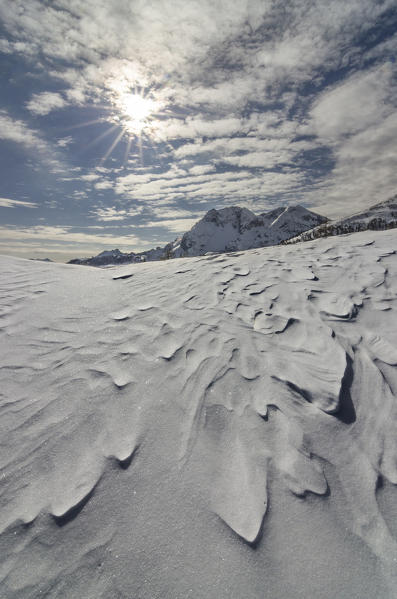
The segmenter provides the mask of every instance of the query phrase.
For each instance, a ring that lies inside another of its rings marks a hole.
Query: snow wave
[[[382,485],[397,485],[397,359],[396,332],[397,264],[394,252],[396,232],[365,233],[342,238],[321,240],[298,246],[273,247],[233,254],[215,255],[102,270],[1,258],[1,480],[0,541],[5,550],[1,577],[4,597],[36,597],[39,589],[50,589],[48,596],[122,597],[137,591],[131,580],[116,594],[115,580],[100,576],[92,582],[93,553],[106,565],[117,534],[124,517],[113,489],[135,501],[134,489],[141,478],[147,494],[134,521],[147,546],[149,515],[161,481],[165,499],[156,498],[155,521],[172,537],[179,516],[184,529],[191,526],[191,518],[183,515],[191,503],[197,511],[220,518],[251,550],[267,544],[266,516],[277,510],[271,498],[273,485],[301,501],[317,496],[334,505],[340,525],[362,540],[382,564],[395,591],[396,533],[390,521],[390,511],[382,497]],[[75,547],[64,556],[61,571],[43,546]],[[79,572],[70,595],[62,595],[61,573]],[[101,503],[112,525],[94,526]],[[30,561],[30,572],[18,577],[24,559]],[[167,512],[172,525],[158,518],[160,507]],[[88,538],[76,541],[79,521]],[[127,561],[128,551],[121,541],[120,557]],[[139,587],[142,598],[155,591]]]

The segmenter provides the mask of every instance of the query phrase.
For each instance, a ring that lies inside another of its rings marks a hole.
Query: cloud
[[[394,195],[397,189],[397,155],[395,149],[395,142],[397,134],[397,112],[382,121],[350,137],[335,149],[336,164],[329,176],[324,179],[321,183],[307,194],[307,199],[330,216],[338,217],[358,211]]]
[[[183,233],[189,230],[198,220],[194,218],[187,218],[189,219],[166,220],[150,221],[145,223],[145,227],[151,228],[158,227],[165,228],[170,231],[176,233]]]
[[[395,108],[392,101],[395,90],[391,65],[387,64],[378,68],[356,74],[341,84],[321,95],[315,103],[311,111],[313,129],[320,137],[332,142],[345,136],[357,133],[381,121],[391,113]]]
[[[140,249],[148,249],[151,245],[135,235],[120,235],[104,234],[100,235],[73,231],[70,227],[44,226],[28,227],[0,227],[0,253],[6,254],[13,253],[28,257],[39,251],[40,255],[58,254],[63,259],[68,259],[68,256],[80,256],[84,254],[96,254],[103,249],[109,249],[118,247],[124,251],[130,251]]]
[[[38,149],[43,151],[48,149],[47,143],[43,140],[38,132],[30,128],[24,121],[11,118],[5,110],[0,110],[0,139],[11,141],[18,143],[27,147],[35,147]]]
[[[34,150],[35,155],[39,155],[45,162],[52,172],[62,172],[64,169],[63,165],[58,158],[56,152],[52,146],[42,137],[38,131],[32,128],[22,120],[14,119],[4,110],[0,110],[0,140],[10,141],[19,144],[30,151]]]
[[[152,206],[150,210],[152,214],[156,215],[157,218],[170,219],[185,219],[193,216],[197,218],[201,217],[206,212],[200,211],[196,211],[192,214],[192,210],[186,210],[179,208],[175,208],[163,206],[156,208],[156,206]]]
[[[100,190],[111,189],[113,188],[113,184],[111,181],[107,180],[105,180],[98,182],[94,183],[94,185],[95,189]]]
[[[43,93],[34,94],[31,99],[27,102],[26,106],[29,111],[37,115],[42,116],[49,114],[51,111],[59,109],[64,107],[66,103],[64,99],[59,93],[49,92],[41,92]]]
[[[66,147],[72,143],[73,143],[73,137],[69,136],[66,136],[68,137],[61,138],[56,142],[59,147],[62,147],[60,148]]]
[[[196,165],[190,168],[189,169],[189,174],[194,175],[200,175],[210,173],[215,171],[215,165],[202,164],[200,165]]]
[[[100,221],[110,221],[125,220],[128,216],[128,212],[125,210],[118,210],[114,207],[109,207],[107,208],[99,208],[93,211],[92,214],[94,216]]]
[[[37,204],[33,202],[14,200],[7,198],[0,198],[0,207],[10,208],[19,207],[33,208],[37,208]]]
[[[84,181],[89,182],[95,181],[100,178],[100,175],[96,173],[87,173],[89,174],[79,176],[79,179]]]
[[[98,221],[119,221],[127,219],[129,217],[138,215],[142,212],[142,208],[138,207],[131,207],[128,209],[119,209],[114,206],[102,208],[102,206],[91,211],[91,215],[97,218]]]
[[[12,54],[13,52],[12,44],[6,39],[0,39],[0,52],[4,54]]]
[[[335,165],[331,172],[307,195],[307,199],[322,210],[326,210],[330,216],[341,216],[351,212],[360,210],[394,195],[397,188],[397,155],[395,151],[395,141],[397,134],[397,84],[392,75],[391,65],[386,63],[383,67],[373,69],[353,75],[342,84],[323,93],[316,102],[311,113],[312,120],[307,127],[316,131],[332,148]]]
[[[7,31],[23,45],[26,55],[43,55],[53,63],[60,58],[70,65],[66,68],[52,69],[52,73],[71,85],[66,92],[69,100],[84,102],[89,94],[100,96],[104,89],[111,93],[115,79],[146,86],[158,84],[162,99],[173,99],[185,106],[210,105],[217,108],[240,109],[249,100],[261,100],[287,79],[293,84],[308,78],[314,69],[335,66],[348,54],[347,47],[356,34],[362,34],[393,5],[392,0],[374,4],[373,0],[333,1],[332,6],[325,0],[310,1],[290,0],[287,11],[283,4],[275,1],[247,0],[231,4],[229,0],[184,2],[180,0],[156,1],[151,3],[101,0],[60,0],[55,4],[44,4],[39,0],[16,0],[0,5],[0,16]]]
[[[249,169],[236,171],[217,172],[191,176],[186,174],[186,171],[177,171],[175,168],[164,174],[129,175],[119,177],[116,181],[115,191],[123,197],[143,201],[152,209],[159,205],[175,205],[181,200],[188,202],[192,212],[197,212],[197,203],[210,202],[214,205],[226,205],[250,202],[254,198],[261,205],[266,204],[266,197],[269,193],[273,198],[276,194],[283,193],[288,194],[294,190],[297,197],[296,189],[303,183],[303,174],[294,169],[287,169],[281,172],[269,171],[253,174]]]

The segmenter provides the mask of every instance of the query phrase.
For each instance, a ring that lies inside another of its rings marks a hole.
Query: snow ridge
[[[4,599],[35,597],[187,597],[191,588],[200,599],[259,596],[291,598],[321,595],[326,599],[345,596],[394,598],[396,587],[397,534],[394,515],[397,478],[397,333],[395,316],[397,292],[396,231],[372,232],[296,245],[122,267],[112,271],[0,258],[2,339],[0,379],[2,452],[0,502],[1,589]],[[251,218],[244,212],[230,215],[243,230]],[[354,564],[343,579],[340,557]]]

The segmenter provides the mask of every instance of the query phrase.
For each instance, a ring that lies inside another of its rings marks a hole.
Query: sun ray
[[[145,144],[149,143],[151,150],[156,151],[155,145],[151,140],[161,141],[161,137],[156,134],[161,128],[163,120],[173,115],[173,111],[167,108],[164,102],[157,97],[154,90],[144,86],[128,84],[125,80],[115,80],[109,85],[108,104],[96,103],[95,107],[105,113],[101,117],[68,127],[68,129],[74,129],[105,122],[112,124],[110,128],[101,133],[81,149],[86,150],[110,135],[118,128],[119,131],[102,158],[101,163],[107,160],[121,139],[125,136],[125,147],[123,161],[123,166],[127,165],[133,142],[136,147],[140,162],[143,166]]]
[[[61,130],[64,131],[68,131],[74,129],[80,128],[95,124],[102,123],[106,122],[106,120],[104,117],[102,117],[88,121],[86,121],[77,124],[62,128]]]
[[[110,127],[110,128],[103,132],[95,138],[82,148],[82,149],[86,150],[90,148],[109,135],[115,131],[115,130],[119,127],[115,124]]]
[[[101,160],[101,164],[103,164],[111,154],[123,136],[124,136],[125,132],[124,130],[121,130],[114,140],[113,141],[109,148]]]
[[[138,139],[139,157],[140,156],[141,165],[144,166],[143,155],[142,140],[142,136],[139,136]]]
[[[127,141],[124,155],[123,166],[125,167],[127,163],[131,148],[132,142],[132,138],[129,136],[127,139]]]
[[[163,164],[163,161],[159,155],[157,150],[149,136],[145,136],[145,141],[148,145],[153,151],[156,155],[160,163]]]

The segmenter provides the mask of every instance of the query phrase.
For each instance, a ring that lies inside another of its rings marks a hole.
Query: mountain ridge
[[[245,207],[234,206],[209,210],[190,230],[166,245],[142,252],[123,253],[118,249],[104,251],[97,255],[90,258],[70,260],[69,264],[100,266],[161,260],[174,258],[204,255],[209,252],[219,253],[223,252],[244,250],[276,245],[285,240],[328,221],[327,218],[311,211],[298,204],[293,206],[282,206],[257,215]]]
[[[297,236],[284,241],[281,243],[290,244],[313,240],[318,238],[353,233],[368,230],[385,230],[397,227],[397,194],[388,199],[370,206],[367,210],[362,211],[335,221],[324,223],[310,230],[303,232]]]

